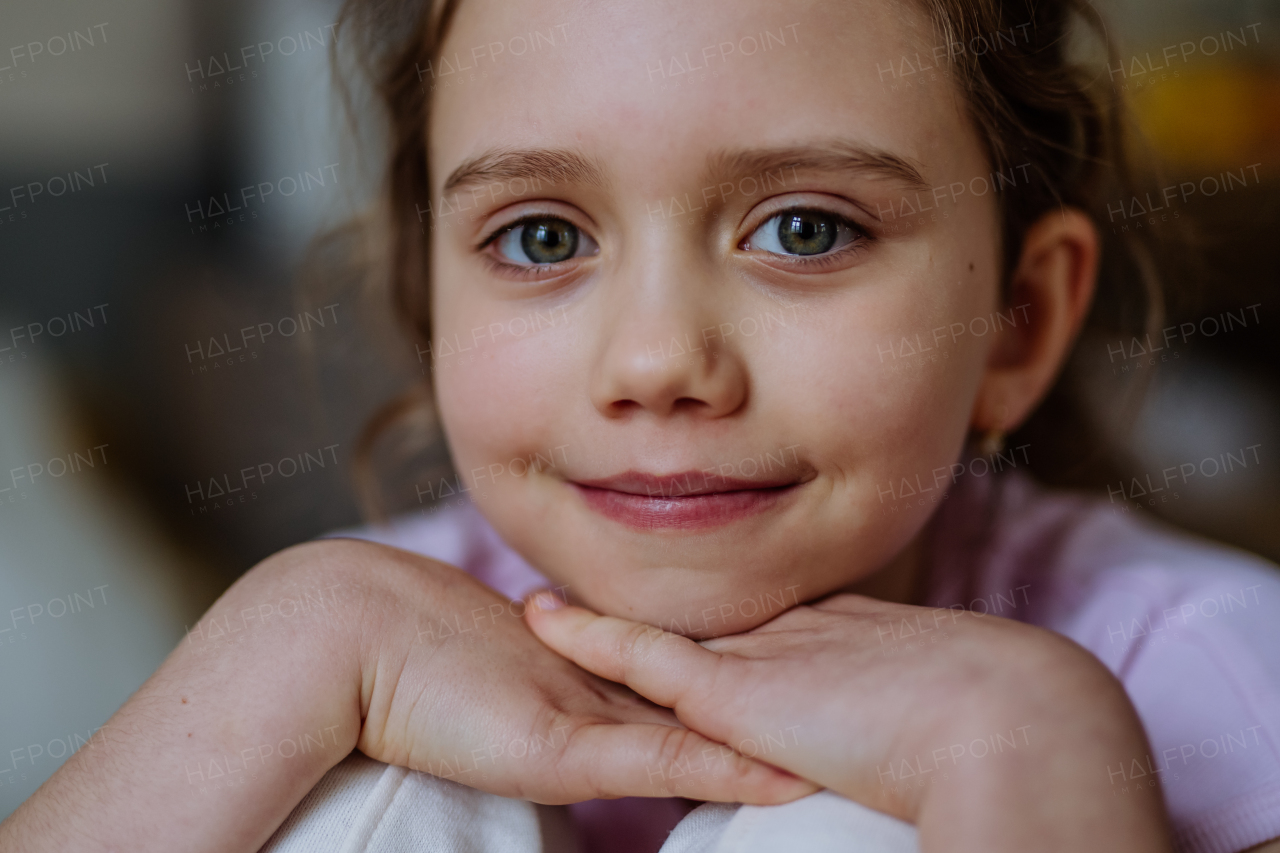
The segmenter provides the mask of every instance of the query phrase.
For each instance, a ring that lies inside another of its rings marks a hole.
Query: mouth
[[[807,480],[798,474],[752,479],[721,477],[709,469],[661,475],[632,471],[604,479],[568,481],[591,509],[615,521],[638,530],[675,529],[703,529],[721,526],[780,507],[790,499]]]

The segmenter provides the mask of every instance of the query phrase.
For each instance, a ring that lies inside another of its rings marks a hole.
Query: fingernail
[[[539,610],[544,611],[549,611],[558,609],[566,605],[563,601],[550,592],[540,592],[534,598]]]

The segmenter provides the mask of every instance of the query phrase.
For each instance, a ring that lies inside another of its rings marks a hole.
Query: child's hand
[[[359,541],[327,540],[294,547],[265,560],[230,587],[156,671],[96,735],[0,825],[0,850],[256,851],[323,775],[356,747],[381,760],[414,766],[488,791],[545,802],[566,802],[603,796],[668,795],[664,768],[719,753],[719,747],[681,726],[671,713],[584,671],[542,646],[510,611],[510,604],[454,567],[396,549]],[[737,755],[730,755],[689,790],[704,799],[766,803],[795,799],[817,789],[810,783]]]
[[[648,626],[568,606],[545,612],[531,606],[528,621],[541,640],[578,664],[675,710],[677,718],[694,730],[877,809],[918,824],[922,849],[1003,851],[1108,849],[1151,852],[1170,849],[1165,817],[1158,798],[1115,798],[1108,782],[1107,767],[1147,755],[1145,736],[1122,687],[1097,660],[1065,638],[1021,623],[959,611],[926,609],[843,594],[789,611],[750,632],[698,642]]]
[[[381,545],[352,545],[369,549],[368,561],[379,563],[382,577],[367,596],[361,730],[358,747],[371,758],[420,770],[500,795],[548,803],[566,803],[603,797],[676,795],[672,769],[715,760],[713,767],[680,787],[680,793],[703,800],[760,803],[786,802],[817,790],[811,783],[737,754],[684,727],[670,710],[652,704],[627,688],[595,676],[548,649],[525,627],[522,602],[509,602],[459,569]]]

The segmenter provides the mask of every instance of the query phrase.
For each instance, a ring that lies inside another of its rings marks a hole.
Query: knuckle
[[[643,656],[649,644],[648,633],[652,629],[648,626],[637,623],[626,628],[623,634],[619,639],[618,648],[619,658],[628,663],[639,659]]]
[[[625,628],[618,637],[614,649],[615,660],[626,679],[630,679],[632,675],[645,661],[652,643],[651,634],[653,630],[650,626],[639,624],[634,624]]]
[[[702,742],[701,738],[689,729],[671,727],[666,731],[661,733],[657,759],[664,771],[664,779],[687,773],[691,767],[690,757],[695,753]]]

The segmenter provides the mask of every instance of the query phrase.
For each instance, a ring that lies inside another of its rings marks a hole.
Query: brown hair
[[[963,93],[993,169],[1029,168],[1031,181],[1002,196],[1002,241],[1005,270],[1013,269],[1027,228],[1044,214],[1063,205],[1078,207],[1100,221],[1105,200],[1129,196],[1136,186],[1127,148],[1131,135],[1122,98],[1068,56],[1072,21],[1083,23],[1114,66],[1118,54],[1099,14],[1087,0],[912,0],[923,3],[942,44],[949,45],[950,72]],[[459,0],[346,0],[338,19],[339,41],[365,74],[389,120],[390,152],[380,210],[365,223],[384,239],[377,274],[389,291],[395,312],[421,345],[431,339],[427,280],[429,242],[419,222],[418,206],[430,196],[426,147],[430,95],[421,70],[433,67]],[[1031,466],[1042,479],[1061,484],[1096,485],[1111,478],[1116,464],[1080,401],[1079,366],[1073,357],[1036,413],[1009,440],[1034,447]],[[1165,312],[1166,289],[1157,273],[1147,231],[1131,231],[1116,238],[1103,233],[1103,256],[1096,298],[1080,340],[1093,340],[1159,329]],[[381,409],[370,421],[357,443],[357,485],[368,508],[378,514],[377,490],[370,460],[375,445],[389,428],[432,404],[430,388],[420,383]]]

